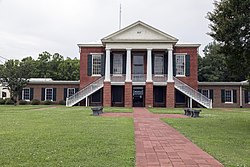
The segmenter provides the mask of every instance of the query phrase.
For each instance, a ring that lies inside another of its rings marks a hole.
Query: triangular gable
[[[134,23],[112,34],[102,39],[102,42],[139,42],[137,41],[146,42],[164,42],[175,43],[179,40],[178,39],[155,28],[140,21],[138,21]]]

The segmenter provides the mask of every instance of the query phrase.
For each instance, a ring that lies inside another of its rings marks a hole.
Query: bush
[[[61,105],[66,105],[66,101],[64,100],[60,100],[59,103]]]
[[[54,103],[51,101],[47,100],[42,103],[45,105],[52,105]]]
[[[19,103],[19,105],[27,105],[28,103],[28,102],[24,100],[20,100]]]
[[[39,105],[40,103],[40,101],[36,99],[34,99],[31,101],[31,105]]]
[[[14,105],[14,101],[12,99],[8,98],[6,99],[5,100],[5,104],[8,105]]]
[[[0,101],[0,105],[4,105],[6,101],[6,100],[1,98]]]

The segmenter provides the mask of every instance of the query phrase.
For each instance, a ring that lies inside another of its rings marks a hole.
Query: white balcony
[[[110,75],[111,81],[113,83],[124,83],[126,78],[126,75],[124,74],[120,75],[114,74],[112,75]],[[146,82],[146,74],[132,74],[131,76],[132,82]],[[162,74],[164,75],[153,75],[153,82],[158,83],[166,83],[167,81],[167,74]]]

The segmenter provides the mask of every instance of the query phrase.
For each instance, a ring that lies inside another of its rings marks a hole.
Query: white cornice
[[[201,46],[201,44],[177,44],[173,47],[196,47],[197,48]]]

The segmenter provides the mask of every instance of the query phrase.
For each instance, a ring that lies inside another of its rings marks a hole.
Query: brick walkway
[[[173,115],[161,114],[153,114],[149,112],[144,108],[134,108],[134,121],[135,131],[136,153],[136,167],[174,167],[223,167],[223,165],[216,160],[211,156],[202,150],[194,144],[173,128],[158,119],[161,117],[170,117]],[[176,115],[173,117],[186,117],[181,115]]]

